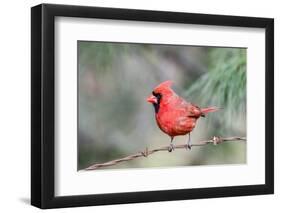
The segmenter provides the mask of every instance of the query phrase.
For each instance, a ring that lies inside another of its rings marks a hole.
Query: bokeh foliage
[[[186,96],[190,97],[194,100],[199,101],[203,105],[214,105],[220,107],[222,116],[216,116],[219,122],[224,123],[224,126],[228,128],[235,126],[234,120],[237,119],[237,115],[242,114],[245,120],[246,110],[246,49],[234,48],[215,48],[210,50],[209,49],[208,58],[208,71],[197,79],[194,82],[186,92]],[[221,131],[226,131],[226,129],[222,127]]]

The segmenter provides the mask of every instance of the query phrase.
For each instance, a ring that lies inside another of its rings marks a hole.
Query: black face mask
[[[158,113],[160,106],[160,102],[162,97],[163,96],[159,93],[152,92],[152,93],[157,99],[157,103],[153,103],[153,105],[156,115]]]

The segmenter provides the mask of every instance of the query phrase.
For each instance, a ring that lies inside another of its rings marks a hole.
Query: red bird
[[[171,89],[172,81],[169,80],[161,83],[156,87],[154,89],[151,96],[147,98],[147,102],[152,103],[155,111],[155,115],[156,121],[160,129],[165,133],[171,137],[169,152],[175,149],[172,142],[175,136],[184,135],[189,134],[187,145],[187,148],[191,149],[190,136],[190,132],[195,128],[197,119],[201,117],[205,117],[206,113],[217,111],[218,109],[217,107],[213,107],[201,108],[191,103],[186,101],[180,97]]]

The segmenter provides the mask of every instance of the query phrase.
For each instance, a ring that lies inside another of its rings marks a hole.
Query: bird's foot
[[[174,150],[175,150],[174,144],[170,143],[170,146],[168,147],[168,151],[171,152]]]
[[[186,147],[187,150],[191,150],[192,145],[191,144],[190,134],[189,132],[188,139]]]

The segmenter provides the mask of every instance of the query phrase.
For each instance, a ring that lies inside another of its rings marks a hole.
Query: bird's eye
[[[153,90],[152,93],[155,97],[156,95],[156,94]]]
[[[158,93],[155,94],[157,95],[155,95],[160,102],[161,97],[162,99],[162,94]]]

